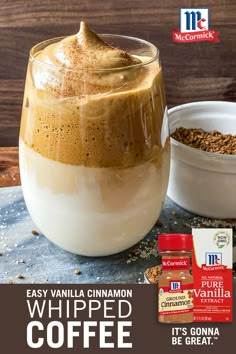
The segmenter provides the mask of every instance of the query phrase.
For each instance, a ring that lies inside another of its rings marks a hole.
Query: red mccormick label
[[[210,20],[210,16],[208,8],[180,8],[180,29],[175,29],[172,33],[172,41],[179,43],[189,43],[201,41],[207,41],[215,43],[220,42],[218,36],[219,32],[209,29]]]
[[[165,270],[189,270],[190,266],[190,261],[188,257],[184,258],[167,258],[163,257],[162,260],[162,269]]]
[[[193,312],[193,284],[185,284],[183,285],[181,280],[171,280],[168,286],[159,286],[159,304],[158,315],[161,316],[166,315],[183,314]]]
[[[194,322],[232,322],[232,289],[233,285],[232,272],[232,229],[192,229],[193,235],[194,250],[192,262],[192,272],[194,280]]]

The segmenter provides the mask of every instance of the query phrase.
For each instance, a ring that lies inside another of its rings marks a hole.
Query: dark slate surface
[[[160,219],[163,225],[155,225],[145,239],[127,251],[112,256],[96,258],[75,255],[62,250],[50,242],[42,235],[33,235],[31,230],[37,230],[27,211],[22,194],[21,187],[0,188],[0,283],[7,283],[12,280],[15,283],[126,283],[144,283],[143,273],[146,269],[160,263],[160,258],[157,253],[156,248],[156,235],[163,232],[191,232],[191,226],[199,227],[201,226],[205,227],[203,218],[197,217],[185,211],[177,206],[167,197],[165,203]],[[135,249],[139,249],[140,253],[136,258],[132,252]],[[80,268],[82,274],[76,275],[73,271]],[[17,274],[22,274],[25,279],[17,279]]]

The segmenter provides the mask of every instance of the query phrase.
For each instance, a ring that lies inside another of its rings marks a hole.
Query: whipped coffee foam
[[[29,65],[25,93],[25,100],[23,109],[20,135],[25,144],[49,159],[74,165],[80,165],[92,167],[114,167],[135,165],[151,159],[157,158],[160,153],[160,134],[165,106],[164,92],[161,69],[156,61],[140,68],[141,61],[147,61],[146,56],[138,59],[119,49],[108,45],[86,26],[83,22],[80,31],[77,35],[67,37],[60,41],[49,45],[34,56],[39,61],[32,61]],[[107,69],[104,71],[93,72],[95,69]],[[58,65],[55,67],[48,66],[41,63]]]
[[[93,31],[88,27],[86,23],[82,21],[80,25],[80,31],[75,35],[69,36],[60,41],[47,46],[46,48],[37,54],[36,58],[44,63],[50,64],[61,67],[65,67],[70,69],[85,70],[95,70],[119,68],[125,67],[141,63],[140,60],[130,55],[126,52],[118,48],[115,48],[105,42]]]

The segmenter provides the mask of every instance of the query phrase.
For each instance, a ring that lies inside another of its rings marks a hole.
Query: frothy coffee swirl
[[[105,42],[93,31],[88,27],[86,23],[82,21],[80,25],[80,31],[75,35],[66,37],[59,42],[52,44],[47,47],[39,54],[38,59],[46,63],[60,66],[64,66],[71,69],[78,69],[82,68],[85,70],[95,70],[119,68],[141,63],[139,59],[132,56],[123,50],[111,46]]]
[[[112,90],[121,88],[128,83],[134,85],[136,81],[142,78],[141,72],[143,69],[136,64],[142,64],[141,60],[129,54],[125,51],[114,47],[105,42],[93,31],[89,28],[85,22],[81,22],[80,27],[80,31],[75,35],[70,36],[48,46],[42,51],[37,54],[37,59],[44,63],[65,69],[63,72],[64,78],[63,96],[72,96],[82,94],[93,94],[106,92],[110,89]],[[55,71],[52,69],[51,75],[47,68],[47,75],[38,75],[38,80],[36,80],[36,86],[41,87],[47,86],[48,90],[52,90],[54,94],[62,94],[61,80],[60,75],[55,75]],[[132,70],[126,71],[129,66],[133,66]]]

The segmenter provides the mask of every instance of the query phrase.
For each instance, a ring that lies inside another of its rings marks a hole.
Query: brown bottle
[[[186,234],[163,234],[158,236],[158,248],[162,258],[162,273],[159,279],[158,288],[158,299],[159,297],[158,316],[159,322],[166,323],[188,323],[193,322],[193,278],[190,272],[190,260],[193,246],[192,235]]]

